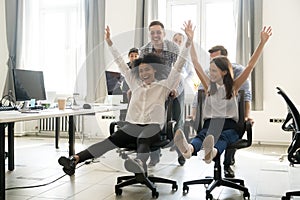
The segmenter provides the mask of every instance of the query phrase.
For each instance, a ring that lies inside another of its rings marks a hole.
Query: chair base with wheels
[[[183,193],[185,194],[189,192],[189,185],[203,184],[206,188],[206,200],[213,200],[213,197],[211,193],[216,187],[223,186],[239,190],[243,192],[243,197],[250,199],[250,194],[248,188],[244,184],[244,180],[240,179],[232,178],[223,178],[221,174],[222,174],[221,166],[220,155],[217,155],[213,161],[215,162],[214,169],[214,177],[207,177],[203,179],[194,180],[190,181],[183,182]],[[245,148],[251,146],[252,142],[252,126],[249,121],[245,121],[244,114],[244,91],[239,91],[239,100],[238,104],[239,108],[239,120],[237,124],[237,130],[240,136],[240,139],[234,143],[228,146],[226,150],[234,150]],[[198,90],[198,102],[196,119],[195,124],[199,125],[195,128],[199,131],[202,127],[202,106],[205,96],[205,92],[202,90]],[[243,137],[244,133],[247,133],[244,140]]]
[[[148,176],[148,175],[147,171],[144,175],[144,173],[135,173],[134,175],[124,176],[117,177],[117,183],[115,186],[115,194],[119,197],[122,193],[122,188],[131,185],[138,184],[142,184],[148,187],[152,192],[152,196],[153,198],[157,198],[159,197],[159,193],[156,188],[155,183],[160,183],[171,184],[172,186],[172,191],[176,191],[178,190],[178,186],[176,181],[164,178],[152,176]],[[156,143],[151,146],[151,150],[154,151],[167,145],[170,142],[167,140],[163,140],[161,141]],[[130,147],[130,149],[122,150],[121,151],[120,155],[123,159],[127,159],[129,157],[128,156],[126,152],[131,149]]]
[[[189,185],[202,184],[206,187],[206,199],[208,200],[212,200],[213,198],[212,194],[211,193],[216,187],[223,186],[239,190],[243,192],[243,196],[246,200],[246,198],[250,199],[250,194],[248,189],[244,184],[244,180],[240,179],[232,178],[222,178],[222,174],[220,157],[219,155],[215,157],[214,162],[215,160],[214,171],[214,177],[207,177],[203,179],[194,180],[190,181],[187,181],[183,183],[183,193],[185,194],[189,192]],[[227,148],[238,148],[236,147],[243,148],[249,145],[247,140],[242,139]]]
[[[117,178],[117,183],[115,186],[115,194],[118,196],[122,194],[122,188],[126,186],[137,184],[143,184],[147,186],[152,192],[152,196],[153,198],[157,198],[159,197],[159,193],[156,188],[155,183],[162,183],[171,184],[172,186],[172,191],[176,191],[178,190],[178,186],[176,181],[171,180],[159,177],[149,176],[146,175],[148,174],[140,174],[138,173],[132,176],[122,176]]]
[[[133,175],[127,176],[129,175],[117,177],[117,183],[115,186],[115,194],[118,196],[122,194],[122,188],[128,186],[136,184],[142,184],[148,187],[152,192],[152,198],[159,198],[159,193],[156,188],[155,183],[163,183],[172,185],[172,191],[178,191],[178,186],[176,181],[164,178],[152,176],[148,176],[147,169],[144,169],[146,173],[136,173]],[[175,121],[171,120],[172,108],[172,99],[174,98],[169,97],[166,103],[167,107],[167,115],[166,122],[164,128],[161,133],[161,140],[150,145],[150,151],[156,151],[162,148],[168,147],[168,146],[173,138],[174,131]],[[135,144],[128,144],[126,148],[122,148],[118,150],[119,154],[122,159],[128,159],[129,157],[128,155],[132,153],[136,153],[137,145]],[[127,122],[121,121],[117,122],[112,122],[110,125],[110,134],[113,134],[116,128],[124,126]]]

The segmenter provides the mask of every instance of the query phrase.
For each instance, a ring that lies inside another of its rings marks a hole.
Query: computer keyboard
[[[0,106],[0,111],[5,111],[16,110],[15,107],[11,106]]]

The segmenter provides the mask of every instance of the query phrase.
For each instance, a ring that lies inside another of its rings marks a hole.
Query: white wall
[[[107,25],[109,25],[111,29],[112,33],[112,36],[123,33],[129,31],[133,31],[135,27],[135,22],[136,0],[127,0],[123,1],[117,0],[108,0],[110,1],[106,1],[106,11],[107,9],[106,15],[106,19]],[[133,45],[133,39],[132,37],[132,41],[127,41]]]
[[[7,68],[6,61],[7,63],[8,57],[7,45],[6,36],[6,32],[5,25],[6,27],[5,20],[5,0],[0,0],[0,75],[0,97],[2,97],[2,93],[4,85],[4,82],[6,78]]]
[[[264,110],[262,111],[252,112],[256,122],[254,126],[254,140],[265,142],[289,143],[292,135],[281,130],[281,124],[268,123],[270,118],[285,118],[287,111],[286,106],[282,98],[277,93],[276,86],[281,86],[292,99],[295,103],[300,105],[299,82],[298,84],[300,63],[299,65],[296,59],[300,54],[300,42],[299,38],[300,32],[300,27],[298,22],[300,19],[300,1],[296,0],[263,0],[263,24],[273,26],[273,35],[270,39],[264,51],[264,83],[263,87],[264,93]]]

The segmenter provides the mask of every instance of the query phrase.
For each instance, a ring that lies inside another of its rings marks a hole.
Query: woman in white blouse
[[[186,44],[171,71],[167,79],[159,81],[155,77],[159,70],[164,68],[162,59],[155,54],[148,54],[141,58],[135,60],[135,67],[131,70],[124,61],[122,57],[113,44],[110,37],[110,28],[106,26],[106,41],[113,56],[132,93],[125,121],[128,122],[122,127],[106,139],[93,145],[69,158],[65,157],[60,157],[58,161],[63,167],[64,172],[70,175],[74,175],[76,164],[92,158],[96,158],[113,149],[125,147],[129,144],[137,144],[137,155],[136,159],[127,159],[125,162],[125,168],[129,171],[136,173],[144,173],[146,170],[146,162],[149,157],[150,148],[151,144],[160,140],[160,132],[164,124],[165,118],[165,103],[171,91],[177,87],[181,78],[181,71],[186,59],[193,36],[192,25],[190,21],[185,23],[183,28],[186,33],[188,38]]]

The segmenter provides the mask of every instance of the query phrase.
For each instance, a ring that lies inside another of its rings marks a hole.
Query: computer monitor
[[[45,90],[43,72],[41,71],[37,71],[18,69],[13,69],[13,78],[15,94],[16,101],[27,101],[33,99],[37,100],[35,101],[42,100],[46,100],[46,94]]]
[[[124,79],[124,77],[119,72],[105,71],[106,78],[106,82],[108,95],[122,95],[122,91],[121,86]]]

